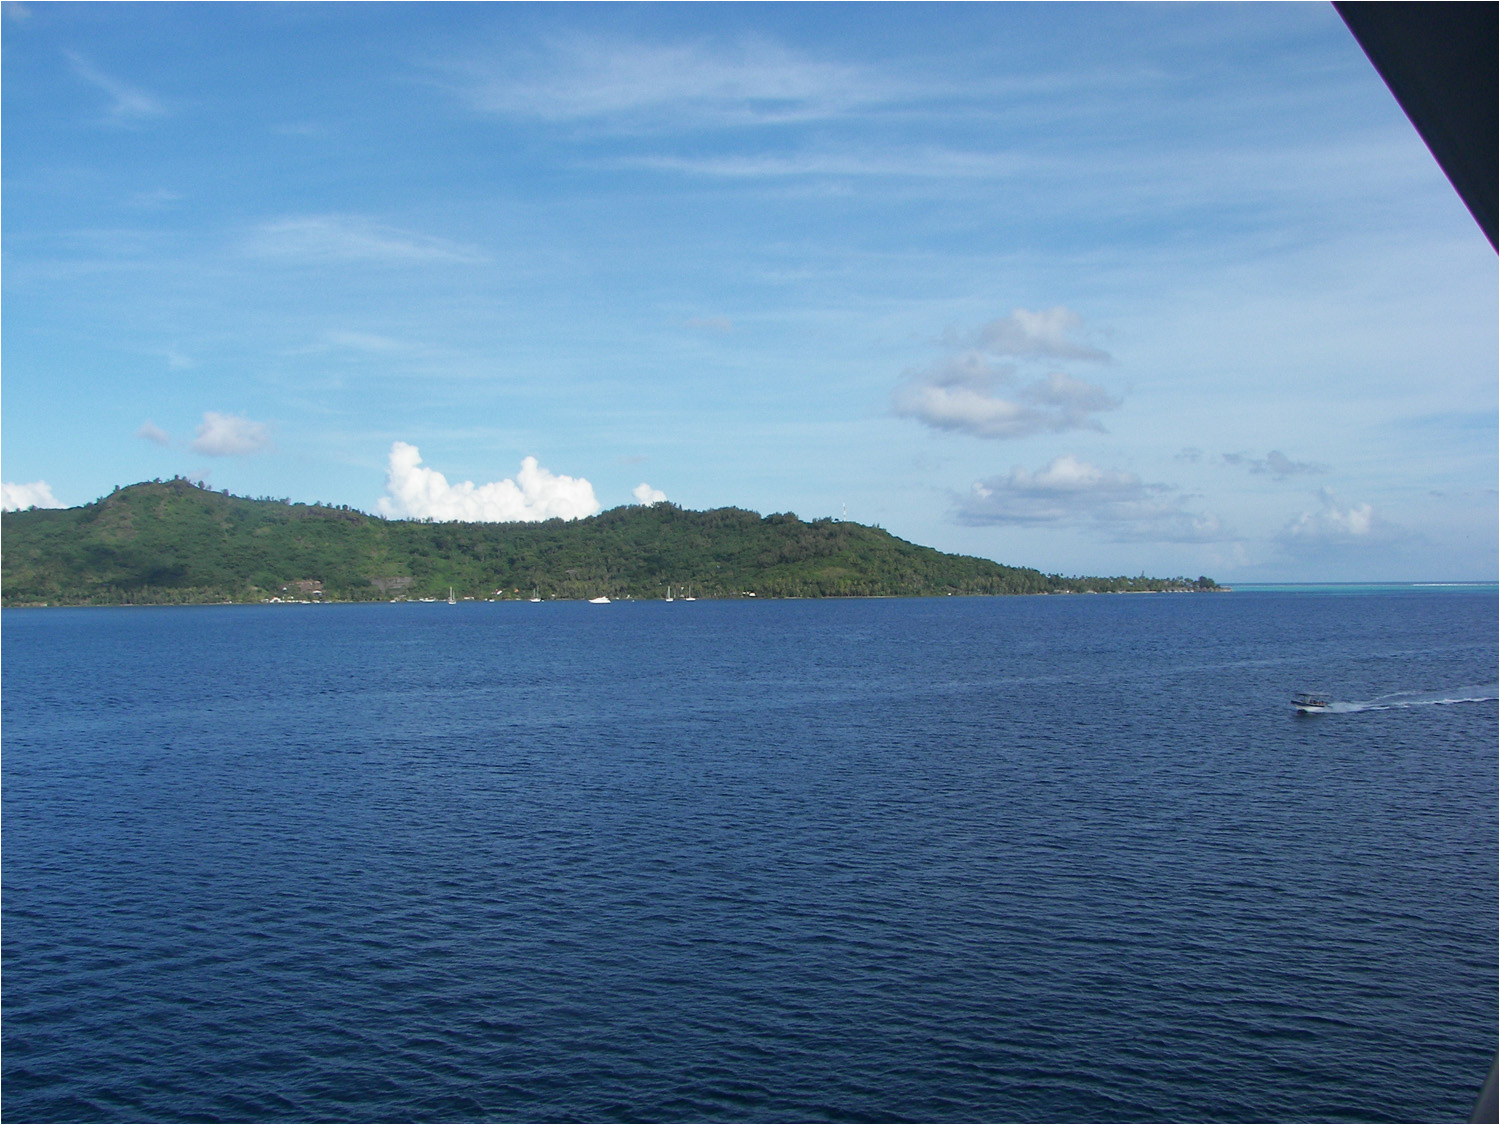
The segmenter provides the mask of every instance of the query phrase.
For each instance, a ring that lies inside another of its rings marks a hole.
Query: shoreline
[[[1035,598],[1039,597],[1140,596],[1232,593],[1233,587],[1220,585],[1211,589],[1122,590],[1110,591],[1039,591],[1008,594],[964,593],[902,595],[855,595],[787,596],[751,593],[735,596],[699,596],[693,600],[700,602],[754,602],[819,601],[842,602],[866,600],[914,601],[918,600]],[[419,605],[427,604],[448,605],[444,599],[389,599],[343,600],[262,599],[255,601],[236,601],[27,603],[0,606],[0,610],[39,609],[119,609],[288,606]],[[527,598],[484,599],[468,597],[456,604],[592,604],[586,598],[548,598],[536,603]],[[610,604],[667,604],[664,598],[635,598],[623,596],[610,599]]]

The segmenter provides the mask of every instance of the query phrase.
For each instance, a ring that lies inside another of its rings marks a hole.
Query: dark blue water
[[[1439,1120],[1466,1117],[1497,1044],[1496,593],[1452,590],[1322,597],[1294,593],[883,601],[407,605],[6,611],[3,620],[3,1114],[17,1120]],[[1298,719],[1287,696],[1307,687],[1362,707]]]

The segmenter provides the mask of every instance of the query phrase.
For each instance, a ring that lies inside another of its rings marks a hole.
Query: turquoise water
[[[1500,597],[1500,584],[1483,582],[1404,582],[1400,583],[1336,583],[1234,584],[1233,591],[1239,593],[1286,593],[1352,595],[1356,594],[1437,593],[1487,594]]]

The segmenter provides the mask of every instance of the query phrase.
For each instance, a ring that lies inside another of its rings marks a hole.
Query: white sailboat
[[[670,602],[674,601],[670,585],[668,585],[666,589],[666,594],[665,601]]]
[[[534,588],[533,596],[529,600],[530,602],[537,603],[541,601],[539,594],[539,588]]]
[[[691,588],[692,587],[688,586],[686,595],[684,599],[686,601],[696,601],[696,598],[691,595]]]
[[[455,605],[456,603],[453,587],[450,586],[447,599],[447,603],[450,605]]]

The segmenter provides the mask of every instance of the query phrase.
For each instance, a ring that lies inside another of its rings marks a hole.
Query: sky
[[[1497,576],[1497,259],[1331,5],[41,4],[7,4],[0,30],[4,251],[0,463],[5,507],[86,504],[130,482],[183,475],[235,494],[347,505],[392,517],[537,520],[644,502],[849,518],[928,546],[1066,574],[1210,575],[1220,581],[1494,580]]]

